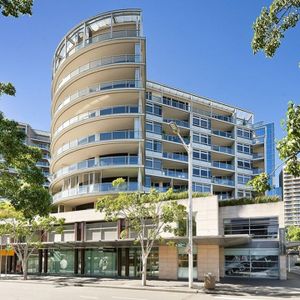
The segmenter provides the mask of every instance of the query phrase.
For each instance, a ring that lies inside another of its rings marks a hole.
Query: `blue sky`
[[[252,25],[263,5],[267,5],[272,1],[252,0],[232,0],[228,1],[216,0],[205,1],[201,0],[143,0],[137,1],[115,0],[35,0],[32,17],[24,16],[18,19],[0,17],[1,42],[0,47],[0,81],[13,81],[17,89],[17,94],[15,98],[1,97],[0,109],[10,118],[29,123],[35,128],[47,130],[50,128],[50,106],[51,64],[54,50],[66,32],[82,20],[111,9],[137,7],[143,9],[144,23],[144,32],[147,39],[147,78],[194,93],[247,109],[255,113],[256,121],[263,120],[276,123],[276,138],[283,137],[279,121],[284,117],[288,101],[292,99],[299,103],[299,88],[300,70],[297,65],[300,58],[300,26],[287,34],[280,49],[273,59],[266,59],[263,54],[253,55],[250,45],[252,37]]]

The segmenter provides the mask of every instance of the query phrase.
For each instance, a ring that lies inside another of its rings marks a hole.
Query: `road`
[[[205,294],[201,293],[195,294],[183,293],[165,292],[157,291],[120,289],[112,288],[86,287],[82,287],[47,284],[11,282],[0,282],[0,299],[11,300],[123,300],[170,300],[168,299],[177,300],[196,300],[194,299],[203,300],[276,300],[283,299],[285,298],[274,297],[238,296]]]

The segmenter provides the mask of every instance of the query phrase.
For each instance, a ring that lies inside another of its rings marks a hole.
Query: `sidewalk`
[[[220,295],[243,296],[257,296],[300,297],[300,276],[289,273],[289,280],[285,281],[262,279],[255,279],[227,278],[218,283],[216,289],[212,291],[208,291],[203,288],[203,283],[199,282],[195,282],[194,289],[188,289],[187,282],[181,281],[148,280],[146,288],[141,286],[141,280],[131,279],[117,279],[101,278],[79,277],[38,276],[29,276],[28,281],[23,281],[21,275],[8,275],[7,278],[2,277],[0,281],[0,286],[2,281],[44,284],[51,284],[59,286],[76,286],[100,288],[134,289],[141,290],[149,290],[188,293],[208,293]]]

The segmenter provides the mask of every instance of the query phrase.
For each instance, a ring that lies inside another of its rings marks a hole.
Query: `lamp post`
[[[192,194],[192,150],[191,141],[189,145],[186,144],[180,133],[180,130],[175,122],[170,122],[169,125],[172,129],[173,133],[177,135],[181,141],[188,155],[188,272],[189,288],[193,288],[193,221],[193,217]]]

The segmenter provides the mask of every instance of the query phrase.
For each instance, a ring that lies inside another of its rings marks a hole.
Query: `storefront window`
[[[112,277],[117,276],[117,255],[116,250],[115,248],[111,248],[107,249],[103,248],[105,249],[94,249],[86,250],[85,255],[85,269],[86,274],[91,275],[95,275],[107,277]]]
[[[48,273],[57,274],[73,274],[74,272],[74,250],[56,250],[50,249],[48,255]]]
[[[183,245],[178,245],[178,278],[188,278],[188,257],[187,248],[186,244],[181,244]],[[193,275],[194,279],[197,279],[197,249],[195,246],[193,249]]]
[[[35,254],[31,254],[28,260],[28,273],[38,273],[39,271],[39,258],[37,253]]]
[[[225,276],[247,277],[260,278],[278,278],[279,274],[278,249],[267,248],[265,249],[225,249]]]

